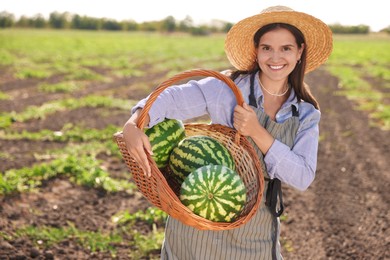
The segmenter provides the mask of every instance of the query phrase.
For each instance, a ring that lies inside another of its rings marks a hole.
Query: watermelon
[[[207,165],[199,168],[192,172],[184,181],[181,186],[180,193],[180,199],[183,204],[196,214],[202,217],[215,222],[232,222],[238,217],[244,207],[246,200],[246,188],[241,178],[236,171],[222,165]]]
[[[179,182],[181,184],[185,177],[186,177],[193,171],[203,166],[206,166],[211,164],[216,165],[224,165],[234,170],[235,166],[234,160],[229,150],[216,139],[205,135],[195,135],[193,136],[189,136],[183,139],[173,150],[169,159],[169,165],[176,178]]]
[[[178,144],[181,140],[185,138],[185,129],[183,124],[180,120],[172,119],[165,119],[165,120],[157,124],[150,128],[144,130],[145,133],[148,137],[152,147],[153,156],[152,157],[160,169],[168,165],[169,157],[172,151]]]

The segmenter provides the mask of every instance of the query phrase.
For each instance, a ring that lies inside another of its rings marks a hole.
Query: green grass
[[[133,214],[128,211],[119,212],[115,215],[112,217],[112,221],[120,225],[127,224],[135,224],[136,221],[143,221],[147,223],[152,226],[152,225],[157,223],[160,224],[165,224],[167,216],[169,216],[165,212],[157,208],[153,207],[149,207],[144,211],[140,210],[134,213]]]
[[[164,235],[164,228],[168,214],[163,211],[153,206],[154,207],[149,207],[145,210],[139,210],[134,213],[130,213],[128,210],[119,212],[112,217],[112,221],[119,226],[122,226],[128,232],[132,234],[133,240],[130,245],[136,249],[131,251],[129,256],[133,259],[140,259],[145,256],[151,251],[160,249],[163,241]],[[134,227],[140,222],[146,223],[152,228],[152,232],[145,234],[141,234],[138,230],[134,230]]]
[[[34,190],[41,185],[43,181],[62,175],[67,177],[76,184],[94,188],[101,188],[109,192],[127,191],[131,192],[135,189],[135,185],[133,183],[123,180],[119,180],[111,178],[108,172],[103,169],[100,162],[91,156],[83,155],[73,156],[75,155],[69,155],[67,156],[63,156],[50,162],[37,165],[31,167],[27,167],[19,169],[12,169],[0,174],[0,195],[5,195],[17,192],[22,192]]]
[[[79,229],[71,222],[67,222],[67,224],[61,227],[39,226],[34,226],[30,225],[18,227],[14,233],[8,233],[0,231],[0,238],[10,241],[27,236],[37,248],[49,248],[66,240],[71,240],[93,253],[98,251],[103,252],[109,252],[112,257],[116,258],[117,246],[123,246],[124,236],[132,238],[128,245],[133,250],[129,250],[128,256],[132,259],[140,259],[151,254],[150,253],[161,248],[164,236],[164,232],[162,228],[158,229],[154,223],[152,224],[152,232],[147,234],[143,234],[135,228],[131,225],[123,225],[111,232],[93,231],[87,231]],[[153,218],[150,214],[156,212],[160,215],[159,210],[154,208],[148,208],[145,212],[139,211],[134,214],[133,220],[144,221]]]
[[[390,51],[390,36],[377,34],[369,37],[365,36],[335,36],[334,49],[332,54],[327,64],[328,70],[334,75],[339,78],[339,90],[337,94],[345,96],[355,102],[357,109],[369,112],[371,119],[371,124],[380,127],[385,130],[390,130],[390,105],[383,102],[387,97],[387,101],[390,96],[386,90],[390,88]]]
[[[160,250],[164,237],[164,231],[160,229],[156,229],[154,225],[151,233],[143,234],[136,230],[131,231],[134,241],[130,244],[136,249],[131,251],[129,255],[130,259],[144,259],[145,256],[148,256],[149,252],[153,250]],[[146,259],[150,259],[149,257]]]
[[[43,141],[70,142],[85,142],[93,140],[109,140],[112,136],[113,133],[118,132],[121,128],[113,125],[109,125],[104,129],[99,130],[94,128],[85,128],[85,127],[68,123],[62,129],[58,131],[54,131],[46,129],[41,130],[37,132],[31,132],[23,130],[22,132],[18,132],[9,130],[0,131],[0,138],[6,140],[20,140]]]
[[[9,95],[8,95],[5,93],[1,91],[0,92],[0,101],[3,100],[9,100],[10,99]]]
[[[26,121],[30,119],[44,119],[48,115],[58,112],[75,109],[83,107],[89,107],[94,108],[101,107],[112,108],[116,108],[125,110],[129,110],[130,107],[137,101],[131,100],[118,99],[107,96],[101,96],[91,95],[84,97],[78,99],[74,98],[63,99],[55,101],[45,103],[40,106],[29,106],[23,111],[19,113],[14,112],[6,113],[0,113],[0,128],[7,128],[15,122],[22,122]]]
[[[92,252],[100,251],[105,252],[110,252],[111,256],[115,257],[116,253],[115,244],[119,244],[122,242],[122,238],[119,234],[115,233],[107,233],[88,231],[78,230],[73,223],[68,222],[67,226],[56,228],[57,227],[41,226],[27,226],[18,228],[14,237],[21,237],[26,236],[30,238],[36,246],[41,247],[49,247],[55,244],[57,244],[66,239],[70,239],[75,241],[78,244]]]
[[[38,89],[41,91],[49,93],[71,93],[74,91],[79,90],[84,88],[85,84],[81,83],[83,82],[70,81],[66,81],[64,82],[60,82],[55,84],[51,84],[45,83],[39,85]]]
[[[333,51],[329,59],[328,64],[334,65],[357,66],[365,70],[370,71],[369,67],[364,68],[362,67],[369,66],[389,68],[390,52],[388,51],[390,43],[390,36],[385,34],[371,34],[369,35],[334,35],[334,46]],[[387,71],[387,76],[389,76],[389,72]]]
[[[169,71],[179,71],[193,67],[209,65],[215,68],[222,68],[227,66],[227,60],[224,56],[223,47],[225,36],[221,35],[210,37],[194,37],[183,34],[163,35],[152,33],[108,32],[39,30],[0,30],[0,65],[12,66],[15,74],[18,78],[46,78],[54,74],[66,74],[68,79],[85,79],[102,80],[98,75],[89,69],[95,67],[104,68],[111,73],[110,76],[121,75],[143,75],[145,66],[148,66],[148,72]]]

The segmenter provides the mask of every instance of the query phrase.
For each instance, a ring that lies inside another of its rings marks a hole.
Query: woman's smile
[[[286,65],[269,65],[269,67],[273,70],[280,70]]]

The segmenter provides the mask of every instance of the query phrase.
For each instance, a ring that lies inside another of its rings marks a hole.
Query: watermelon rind
[[[215,222],[233,222],[240,214],[245,205],[246,199],[246,186],[237,172],[223,165],[208,165],[198,168],[189,175],[185,179],[181,186],[180,193],[180,199],[182,203],[197,215]]]
[[[145,133],[148,137],[151,144],[153,153],[152,157],[156,163],[158,168],[162,168],[167,166],[169,162],[169,157],[172,151],[178,144],[181,140],[185,138],[185,129],[182,121],[174,119],[165,119],[165,120],[157,124],[150,128],[144,130]]]
[[[193,171],[203,166],[210,165],[223,165],[235,170],[235,164],[234,159],[229,150],[220,142],[216,139],[205,135],[195,135],[193,136],[189,136],[183,139],[173,150],[169,159],[169,166],[177,179],[181,182]]]

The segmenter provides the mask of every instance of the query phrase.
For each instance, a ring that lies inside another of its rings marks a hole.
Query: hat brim
[[[286,23],[294,26],[302,32],[304,36],[307,54],[306,59],[306,68],[305,73],[312,71],[325,62],[331,54],[333,48],[332,33],[329,27],[320,20],[308,14],[291,10],[292,11],[282,11],[261,13],[244,19],[233,26],[227,34],[225,42],[225,52],[229,60],[234,67],[239,70],[250,70],[256,60],[256,51],[253,39],[255,33],[263,26],[274,23]]]

